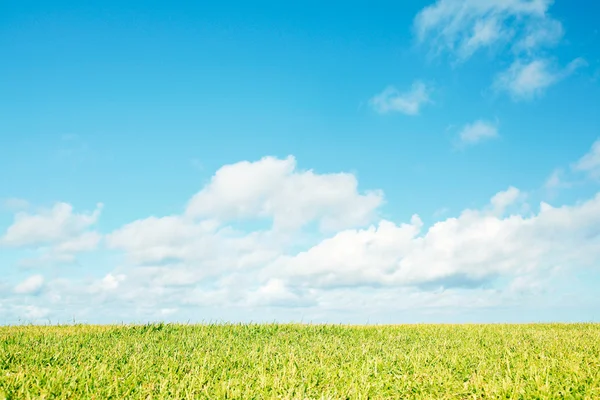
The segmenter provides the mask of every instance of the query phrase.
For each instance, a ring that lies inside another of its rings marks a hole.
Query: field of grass
[[[176,325],[153,324],[133,326],[42,326],[0,327],[0,399],[41,399],[58,398],[81,399],[271,399],[380,399],[409,398],[452,399],[501,398],[505,399],[568,398],[600,399],[600,325],[590,324],[347,326],[333,325]]]

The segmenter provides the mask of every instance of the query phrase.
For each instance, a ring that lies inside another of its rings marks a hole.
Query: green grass
[[[600,325],[592,324],[347,326],[333,325],[174,325],[155,324],[139,326],[46,326],[0,327],[0,399],[37,399],[60,398],[83,399],[223,399],[228,398],[251,399],[374,399],[393,398],[466,399],[484,398],[523,399],[570,398],[600,399]]]

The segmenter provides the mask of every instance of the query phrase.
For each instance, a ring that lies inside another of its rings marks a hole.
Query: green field
[[[451,325],[348,326],[334,325],[175,325],[153,324],[133,326],[40,326],[0,327],[0,398],[17,399],[67,398],[74,399],[226,399],[360,399],[409,398],[449,399],[501,398],[505,399],[570,398],[600,399],[600,324]]]

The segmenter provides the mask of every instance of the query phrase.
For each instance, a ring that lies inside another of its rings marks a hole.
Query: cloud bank
[[[426,225],[418,214],[402,223],[380,217],[384,194],[379,190],[360,190],[356,176],[349,173],[322,173],[298,169],[294,157],[280,158],[270,157],[227,165],[217,170],[209,182],[187,201],[179,214],[134,220],[104,235],[104,247],[97,249],[100,233],[90,230],[100,216],[101,204],[92,212],[76,213],[71,205],[62,202],[38,213],[18,212],[2,238],[2,246],[43,246],[48,254],[69,254],[112,251],[120,255],[120,263],[93,277],[47,276],[43,269],[15,283],[11,291],[2,298],[2,312],[6,315],[64,318],[60,310],[67,310],[83,319],[92,317],[92,310],[103,310],[117,320],[126,311],[130,318],[159,318],[195,315],[193,310],[238,310],[237,319],[244,313],[287,310],[289,316],[310,315],[315,318],[332,318],[336,313],[414,311],[501,307],[519,304],[552,288],[551,277],[597,268],[596,261],[600,256],[600,194],[574,205],[555,206],[542,202],[526,211],[527,195],[513,186],[497,192],[482,208],[468,208],[454,216]],[[575,165],[589,171],[594,165],[594,148]],[[30,299],[24,309],[23,297]],[[252,223],[242,229],[244,221]]]

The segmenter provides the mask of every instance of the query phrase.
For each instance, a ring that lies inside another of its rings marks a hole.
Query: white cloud
[[[508,50],[515,58],[511,66],[496,76],[494,86],[497,90],[506,91],[516,100],[530,100],[540,95],[550,86],[565,78],[587,62],[578,57],[562,70],[544,57],[544,49],[558,44],[564,36],[563,24],[550,16],[549,9],[554,0],[438,0],[420,11],[414,19],[415,34],[420,44],[429,43],[434,54],[448,53],[453,55],[458,62],[464,62],[481,49],[491,49],[495,54]]]
[[[429,42],[436,54],[445,51],[455,54],[459,61],[466,60],[479,50],[496,45],[505,45],[511,41],[515,42],[514,50],[528,52],[538,47],[553,45],[561,39],[563,34],[562,24],[549,16],[548,10],[553,1],[547,0],[439,0],[420,11],[414,21],[415,32],[419,42]]]
[[[39,256],[23,259],[18,263],[24,267],[35,267],[43,265],[70,263],[75,261],[75,254],[96,249],[102,237],[98,232],[88,230],[98,221],[103,205],[99,203],[93,212],[77,214],[73,212],[73,207],[67,203],[58,203],[48,210],[42,210],[38,213],[18,212],[15,216],[13,224],[8,228],[4,236],[0,237],[0,246],[11,247],[28,247],[35,248]]]
[[[597,139],[592,146],[589,152],[580,158],[577,162],[573,164],[572,168],[576,171],[580,171],[588,173],[591,178],[596,179],[600,179],[600,139]]]
[[[201,226],[177,216],[170,216],[161,218],[151,217],[130,223],[106,236],[106,242],[109,248],[117,248],[127,250],[131,259],[137,264],[158,263],[167,260],[184,258],[192,245],[201,252],[211,249],[210,245],[201,246],[197,243],[193,243],[194,238],[202,237],[204,232],[210,235],[211,231],[204,231]]]
[[[539,58],[528,62],[516,61],[505,71],[498,74],[494,83],[494,88],[499,91],[505,91],[509,93],[514,100],[530,100],[541,95],[547,88],[565,78],[581,67],[587,64],[583,59],[579,58],[575,59],[563,69],[559,69],[548,60]]]
[[[110,273],[101,279],[92,283],[89,289],[91,293],[97,293],[108,292],[116,290],[127,277],[123,274],[114,274]]]
[[[312,171],[297,171],[295,158],[291,156],[284,159],[265,157],[255,162],[246,161],[224,166],[217,171],[208,185],[193,197],[187,205],[186,216],[197,218],[201,217],[226,221],[244,219],[267,218],[272,219],[274,227],[279,230],[297,229],[311,222],[318,222],[321,228],[327,230],[367,224],[375,217],[375,211],[383,202],[383,194],[379,191],[370,191],[363,194],[358,192],[358,182],[354,175],[347,173],[318,174]]]
[[[518,200],[523,197],[523,195],[520,190],[516,188],[511,186],[505,191],[499,192],[491,198],[490,203],[492,207],[493,212],[497,215],[502,215],[508,207],[514,204]]]
[[[221,175],[217,174],[200,193],[226,199],[218,203],[203,198],[201,210],[205,220],[191,219],[189,215],[148,218],[129,224],[107,236],[107,243],[113,248],[125,250],[136,267],[118,281],[110,274],[94,286],[112,290],[115,296],[131,301],[165,302],[175,307],[185,304],[200,306],[247,307],[334,307],[336,293],[356,291],[356,295],[366,287],[394,288],[414,291],[411,298],[425,300],[415,294],[429,288],[442,287],[455,293],[452,302],[464,297],[463,291],[477,291],[486,297],[477,299],[484,304],[490,304],[492,293],[480,288],[499,280],[507,280],[506,296],[537,290],[541,285],[534,280],[562,266],[576,268],[591,265],[600,253],[600,196],[575,206],[554,208],[543,202],[538,213],[525,216],[519,206],[526,196],[514,186],[491,197],[489,204],[479,209],[466,209],[458,217],[442,219],[424,231],[421,219],[415,215],[409,223],[399,224],[384,219],[365,229],[342,229],[302,251],[295,250],[294,235],[281,239],[276,231],[241,232],[215,223],[214,219],[226,220],[254,215],[270,200],[250,195],[244,198],[247,208],[237,194],[228,195]],[[443,307],[450,298],[444,293],[443,300],[427,297],[432,307]],[[269,175],[276,182],[291,174],[288,166],[287,172]],[[246,181],[257,181],[257,175],[245,175]],[[346,196],[356,196],[351,190]]]
[[[178,308],[163,308],[159,310],[160,315],[165,316],[171,315],[177,312],[178,310]]]
[[[525,33],[521,40],[515,43],[514,49],[517,53],[521,52],[530,53],[534,52],[537,48],[551,46],[559,42],[564,35],[564,30],[561,23],[555,20],[547,18],[526,25],[524,32]]]
[[[45,210],[38,214],[32,214],[25,212],[20,212],[16,214],[14,222],[8,229],[5,234],[0,240],[0,244],[7,246],[33,246],[59,243],[75,238],[96,222],[100,214],[102,208],[102,204],[98,204],[96,210],[91,213],[85,214],[74,214],[72,205],[65,203],[58,203],[50,210]]]
[[[154,272],[160,275],[163,282],[172,282],[180,279],[184,282],[193,283],[204,276],[219,274],[229,269],[248,268],[267,262],[277,255],[286,236],[261,231],[250,233],[236,231],[230,228],[215,230],[212,223],[196,222],[181,216],[170,216],[161,218],[151,217],[147,219],[135,221],[108,235],[106,241],[109,248],[126,250],[129,261],[137,265],[152,267]],[[161,267],[165,265],[175,265],[184,268],[177,273]]]
[[[419,114],[421,108],[424,104],[431,103],[430,95],[431,89],[427,85],[419,81],[415,81],[410,90],[405,92],[401,92],[393,86],[389,86],[382,92],[371,99],[370,103],[374,110],[380,114],[384,114],[392,112],[398,112],[409,115],[415,115]]]
[[[84,232],[77,236],[59,243],[53,249],[54,252],[60,254],[69,254],[90,251],[96,249],[102,237],[98,232]]]
[[[489,203],[473,209],[466,209],[454,217],[441,217],[433,225],[425,225],[416,214],[406,224],[383,219],[370,220],[371,225],[342,224],[332,233],[318,233],[304,222],[320,223],[328,218],[345,219],[345,204],[361,204],[355,176],[338,182],[339,175],[297,171],[293,161],[269,158],[253,163],[245,162],[223,167],[200,192],[182,215],[151,217],[129,223],[106,236],[109,249],[120,250],[128,257],[96,278],[53,279],[48,281],[32,277],[20,283],[13,291],[40,294],[31,298],[31,315],[56,315],[64,310],[79,316],[87,314],[92,318],[101,313],[115,320],[167,316],[173,309],[183,318],[199,315],[203,318],[236,319],[277,315],[281,318],[321,318],[331,321],[342,315],[390,314],[397,311],[422,313],[520,305],[531,296],[543,296],[551,286],[555,271],[565,271],[574,274],[582,268],[595,267],[600,256],[600,194],[587,201],[570,206],[554,207],[542,202],[536,212],[522,211],[526,195],[513,186],[490,197]],[[67,251],[93,247],[93,236],[84,229],[70,239],[53,243]],[[275,228],[289,217],[279,196],[309,210],[301,213],[302,218],[291,218],[293,230]],[[273,224],[244,230],[226,224],[254,217],[271,218]],[[336,197],[330,194],[320,197],[310,193],[327,186],[342,187]],[[0,295],[0,300],[17,316],[28,310],[13,306]],[[254,183],[243,187],[255,192],[236,191],[235,180]],[[301,188],[296,200],[285,191]],[[238,309],[237,317],[227,312]]]
[[[315,305],[315,300],[307,296],[304,296],[291,290],[284,281],[277,279],[269,279],[265,284],[261,286],[255,291],[249,293],[247,301],[249,305],[258,306],[268,306],[293,307]]]
[[[14,292],[18,294],[35,294],[39,292],[44,284],[44,280],[43,276],[39,275],[33,275],[23,281],[14,287]]]
[[[125,251],[128,263],[139,266],[137,273],[140,278],[164,286],[187,286],[196,284],[204,279],[235,271],[260,268],[269,263],[298,240],[298,230],[314,222],[324,231],[335,231],[349,227],[366,225],[374,220],[377,208],[382,204],[383,194],[378,191],[358,193],[356,176],[347,173],[319,174],[312,171],[297,171],[294,157],[283,159],[266,157],[256,162],[241,162],[220,168],[208,184],[189,201],[184,214],[149,218],[132,222],[106,236],[107,247]],[[236,230],[225,223],[257,218],[271,220],[271,224],[253,232]]]
[[[25,306],[17,307],[17,311],[18,315],[23,317],[29,320],[38,320],[42,319],[46,317],[50,314],[50,310],[48,308],[40,307],[33,305],[29,305]]]
[[[293,283],[313,287],[358,286],[370,285],[405,286],[438,284],[444,286],[476,286],[498,276],[511,277],[543,271],[563,265],[574,267],[592,264],[600,254],[600,195],[580,205],[556,208],[542,202],[539,214],[528,217],[516,214],[501,218],[498,212],[514,202],[520,195],[516,188],[492,197],[491,212],[465,209],[458,218],[449,218],[435,224],[422,234],[420,220],[416,215],[409,224],[398,225],[385,220],[367,229],[343,231],[309,249],[294,256],[281,256],[263,273],[271,277],[275,276]]]
[[[458,135],[459,146],[466,146],[473,145],[486,140],[493,139],[498,137],[498,129],[497,124],[483,120],[478,120],[464,126]]]

